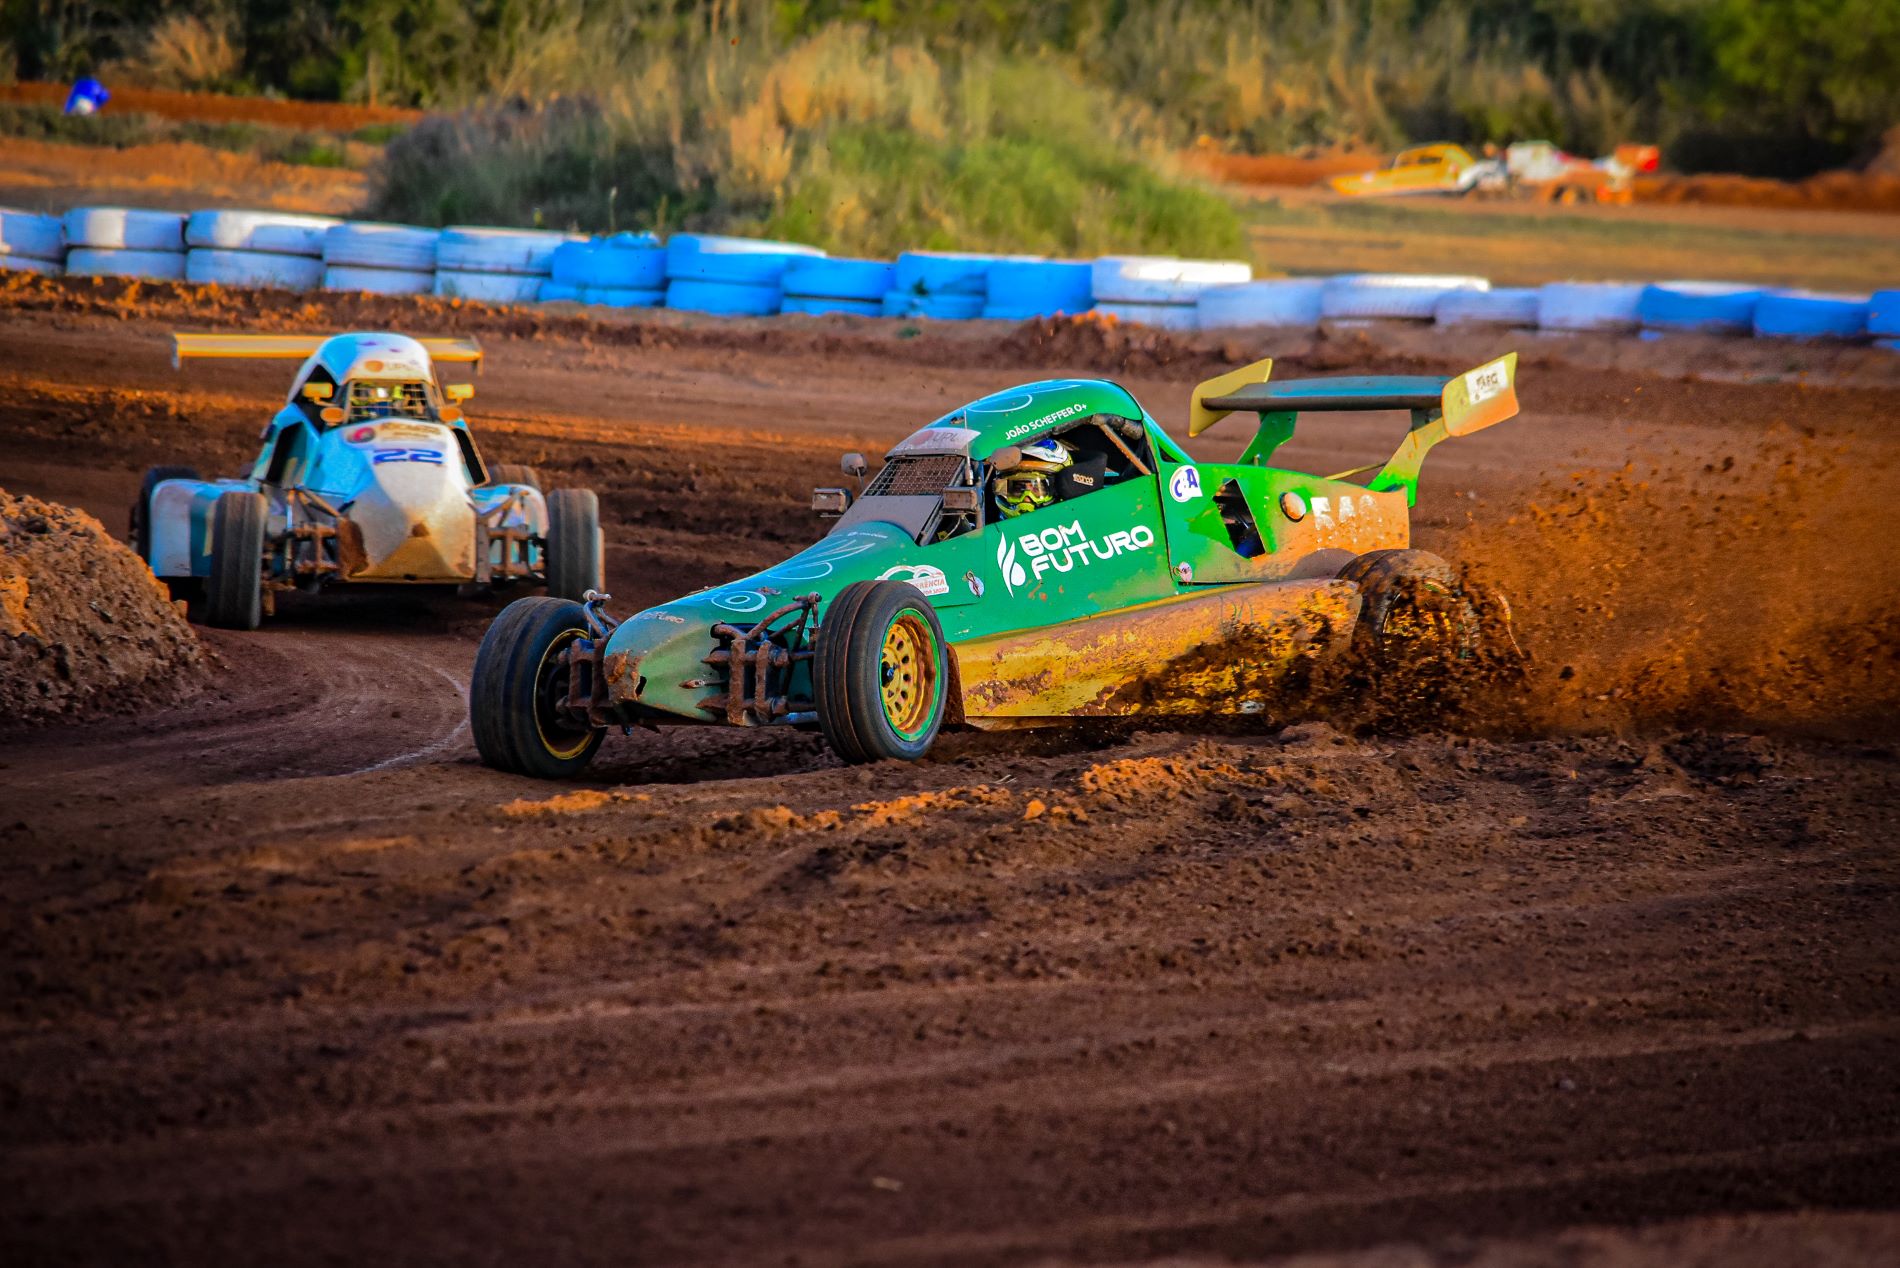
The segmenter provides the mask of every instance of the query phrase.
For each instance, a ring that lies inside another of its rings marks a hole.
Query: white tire
[[[62,225],[58,218],[24,211],[0,208],[0,256],[26,257],[43,261],[59,262],[63,258],[64,240]]]
[[[188,252],[185,278],[192,283],[301,291],[316,289],[322,282],[324,267],[320,259],[304,256],[249,251],[200,248]]]
[[[1551,283],[1539,288],[1537,324],[1540,329],[1574,331],[1619,331],[1635,329],[1639,323],[1639,306],[1644,287],[1640,284],[1606,283]]]
[[[408,272],[433,272],[436,267],[439,230],[392,224],[346,222],[332,227],[324,234],[323,255],[326,264]]]
[[[438,296],[501,304],[530,303],[537,301],[544,279],[536,275],[475,272],[438,269],[434,276],[433,291]]]
[[[340,223],[336,218],[287,214],[268,211],[208,210],[192,213],[186,224],[185,236],[188,247],[315,257],[322,255],[325,232]]]
[[[1108,256],[1093,261],[1091,269],[1091,294],[1096,301],[1114,303],[1193,303],[1208,287],[1248,282],[1252,277],[1251,266],[1242,262],[1176,259],[1168,257]]]
[[[79,248],[69,251],[65,270],[69,276],[120,277],[153,280],[179,281],[185,278],[186,257],[183,252],[123,249]]]
[[[455,226],[442,231],[437,243],[436,268],[456,273],[510,274],[545,277],[550,274],[552,252],[564,242],[585,240],[583,236],[551,232],[464,226]]]
[[[177,213],[106,207],[82,208],[68,211],[63,222],[65,242],[69,247],[180,253],[184,250],[184,214]]]
[[[1095,305],[1093,312],[1105,316],[1112,316],[1119,321],[1175,331],[1192,331],[1198,329],[1198,314],[1196,305],[1192,303],[1173,304],[1153,303],[1108,303]]]
[[[1339,276],[1329,280],[1321,296],[1321,316],[1328,319],[1387,319],[1432,320],[1439,299],[1457,290],[1489,290],[1490,283],[1484,278],[1451,275],[1357,274]]]
[[[1434,309],[1434,318],[1439,325],[1495,325],[1519,327],[1536,326],[1539,293],[1536,288],[1498,288],[1489,291],[1469,290],[1452,291],[1440,297]]]
[[[343,265],[331,265],[324,269],[323,289],[333,291],[360,292],[383,295],[410,295],[430,293],[434,286],[435,275],[433,270],[423,271]]]
[[[1324,278],[1272,280],[1213,287],[1201,293],[1196,303],[1198,326],[1202,329],[1258,326],[1310,328],[1319,322],[1321,295],[1325,285]]]
[[[39,259],[32,256],[0,254],[0,272],[27,272],[45,276],[61,276],[65,271],[62,264],[55,261]]]

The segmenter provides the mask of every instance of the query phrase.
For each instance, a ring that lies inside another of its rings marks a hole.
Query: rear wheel
[[[602,590],[602,541],[598,515],[598,501],[594,491],[582,489],[559,489],[546,496],[549,520],[545,551],[545,564],[548,596],[561,599],[580,600],[588,590]]]
[[[858,763],[888,759],[915,760],[926,754],[941,729],[950,690],[949,654],[935,610],[915,587],[898,581],[857,581],[833,598],[817,637],[812,669],[819,724],[830,746],[845,762]]]
[[[476,658],[470,693],[470,722],[478,751],[486,765],[514,773],[552,779],[572,776],[589,764],[605,733],[575,721],[558,704],[568,696],[571,671],[561,654],[589,633],[582,606],[559,598],[536,596],[517,600],[502,611],[486,632]]]
[[[1354,633],[1354,649],[1375,665],[1390,666],[1405,662],[1441,658],[1466,659],[1475,651],[1481,636],[1475,607],[1460,590],[1453,568],[1441,558],[1423,550],[1395,549],[1370,552],[1351,560],[1338,576],[1360,586],[1362,607]]]
[[[213,510],[211,570],[206,582],[205,617],[211,625],[234,629],[255,629],[261,624],[262,610],[264,550],[268,524],[268,502],[262,493],[232,491],[221,495]]]
[[[500,463],[491,465],[488,469],[490,485],[526,485],[538,491],[542,488],[537,470],[533,467],[525,464]]]
[[[152,497],[158,484],[164,480],[181,479],[199,480],[200,476],[196,469],[184,466],[157,466],[147,470],[129,516],[129,535],[136,551],[160,579],[166,582],[174,597],[183,597],[183,592],[193,587],[193,580],[188,576],[167,576],[159,573],[153,555]]]

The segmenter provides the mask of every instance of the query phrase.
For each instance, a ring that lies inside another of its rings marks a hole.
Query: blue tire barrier
[[[1321,317],[1327,319],[1370,319],[1433,320],[1438,303],[1445,295],[1464,290],[1488,290],[1491,284],[1484,278],[1451,275],[1374,274],[1352,274],[1329,278],[1321,296]]]
[[[1755,311],[1763,292],[1760,288],[1728,283],[1674,281],[1644,286],[1638,300],[1637,315],[1643,327],[1654,330],[1733,334],[1747,334],[1752,331]]]
[[[1031,317],[1081,313],[1092,305],[1092,267],[1089,261],[1053,260],[997,260],[988,269],[984,316],[1023,320]]]
[[[183,251],[97,248],[83,247],[69,251],[64,265],[69,276],[118,277],[152,280],[181,281],[185,278],[186,257]]]
[[[59,261],[45,260],[30,256],[20,255],[0,254],[0,272],[27,272],[45,276],[60,276],[65,272],[63,264]]]
[[[577,240],[576,235],[534,230],[522,230],[469,226],[455,226],[443,230],[437,241],[436,268],[462,274],[508,274],[547,277],[553,252],[563,243]]]
[[[1091,297],[1099,303],[1193,304],[1201,293],[1213,286],[1243,283],[1253,279],[1250,265],[1228,261],[1186,260],[1170,257],[1110,256],[1091,261]]]
[[[1258,326],[1311,328],[1319,322],[1324,279],[1276,279],[1212,287],[1202,292],[1196,303],[1198,328],[1205,329]]]
[[[64,238],[68,247],[183,253],[185,214],[112,207],[82,207],[70,210],[63,219]]]
[[[1538,292],[1535,288],[1499,288],[1490,290],[1455,290],[1440,296],[1434,308],[1434,320],[1442,326],[1483,325],[1518,327],[1535,327],[1537,316]]]
[[[341,223],[334,218],[261,211],[208,210],[191,213],[186,222],[185,240],[188,247],[318,257],[322,256],[327,232]]]
[[[782,300],[782,293],[776,285],[739,284],[683,279],[670,282],[665,293],[665,304],[667,308],[715,314],[759,316],[778,313]]]
[[[0,207],[0,257],[15,256],[57,263],[63,260],[64,236],[61,221],[56,217]]]
[[[1002,260],[1027,258],[982,253],[926,251],[901,252],[897,258],[892,289],[918,296],[947,295],[983,297],[987,294],[988,275],[992,265]]]
[[[660,290],[665,286],[665,251],[651,235],[628,233],[582,242],[563,243],[550,256],[550,275],[557,282],[581,288],[592,287],[633,290]]]
[[[784,298],[780,311],[784,313],[819,314],[844,313],[862,316],[880,316],[883,311],[881,301],[812,296],[788,296]]]
[[[537,298],[539,302],[581,302],[582,287],[553,279],[540,282]]]
[[[323,289],[332,291],[357,292],[384,295],[417,295],[430,293],[434,284],[434,270],[411,270],[332,264],[324,268]]]
[[[1640,284],[1614,283],[1551,283],[1539,288],[1537,326],[1543,330],[1566,331],[1633,331],[1639,323],[1638,307],[1644,286]]]
[[[886,316],[917,317],[938,320],[967,320],[981,317],[985,303],[984,297],[978,294],[946,294],[922,295],[894,289],[881,300],[881,310]]]
[[[581,294],[581,302],[590,305],[617,308],[661,307],[665,299],[665,290],[656,288],[607,287],[586,287]]]
[[[780,281],[789,265],[802,259],[821,257],[825,254],[820,249],[787,242],[712,235],[683,233],[674,235],[666,242],[665,277],[670,281],[704,282],[780,289]]]
[[[1867,329],[1870,334],[1881,337],[1900,336],[1900,289],[1876,291],[1870,297],[1867,319]]]
[[[323,240],[323,257],[326,264],[335,267],[393,270],[411,273],[432,273],[437,265],[437,246],[441,231],[411,226],[371,222],[346,222],[326,230]]]
[[[783,291],[787,297],[832,299],[876,303],[893,288],[896,270],[892,263],[878,260],[827,257],[793,262],[783,273]]]
[[[1198,329],[1198,310],[1196,304],[1136,303],[1108,303],[1095,305],[1092,311],[1103,316],[1110,316],[1121,322],[1136,324],[1174,331],[1190,331]]]
[[[500,304],[522,304],[535,302],[545,278],[528,274],[437,269],[433,291],[437,296]]]
[[[1796,291],[1764,293],[1755,309],[1754,331],[1757,336],[1802,339],[1814,338],[1857,339],[1866,336],[1871,297]]]
[[[320,258],[258,251],[194,248],[186,256],[185,278],[195,284],[306,291],[318,288],[323,281],[324,265]]]

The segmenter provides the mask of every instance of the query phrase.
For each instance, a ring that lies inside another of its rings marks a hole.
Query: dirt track
[[[0,738],[0,1244],[9,1262],[1105,1262],[1172,1254],[1326,1262],[1749,1262],[1892,1262],[1900,1226],[1900,983],[1896,983],[1900,563],[1879,500],[1900,470],[1890,363],[1870,354],[1683,345],[1526,345],[1524,418],[1433,455],[1419,512],[1421,544],[1484,568],[1511,587],[1537,667],[1532,692],[1444,733],[1343,735],[1318,720],[1271,732],[956,737],[923,765],[842,769],[806,735],[698,731],[611,737],[591,780],[566,788],[496,775],[473,761],[460,698],[487,603],[305,604],[254,635],[206,634],[225,671],[215,692],[177,710]],[[617,606],[632,608],[776,559],[816,532],[801,498],[847,448],[878,450],[945,406],[1045,370],[1113,369],[1169,423],[1195,378],[1258,347],[971,326],[904,337],[893,323],[616,323],[338,300],[262,316],[275,329],[373,322],[482,332],[491,360],[472,414],[489,456],[601,490]],[[244,298],[17,283],[0,298],[0,485],[84,506],[116,525],[146,463],[233,469],[284,388],[283,365],[172,372],[163,332],[245,320]],[[1380,332],[1281,346],[1282,372],[1468,367],[1494,349]],[[1327,470],[1375,457],[1392,423],[1368,417],[1300,438],[1286,460]]]

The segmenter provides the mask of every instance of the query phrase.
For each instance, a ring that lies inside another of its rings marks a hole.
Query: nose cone
[[[349,517],[360,530],[366,563],[350,576],[362,580],[463,581],[475,573],[475,523],[466,483],[452,447],[390,447],[380,447],[368,454],[370,476],[349,509]]]
[[[611,635],[604,664],[613,700],[697,721],[713,720],[715,714],[699,707],[700,702],[723,694],[724,672],[704,660],[718,645],[710,629],[723,618],[715,609],[688,599],[639,613],[623,622]]]

